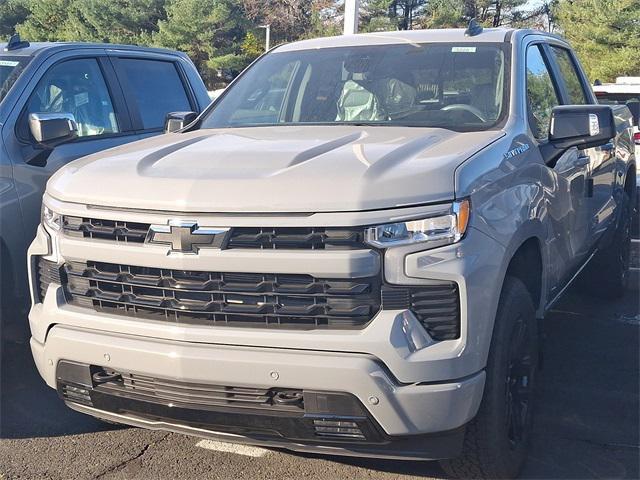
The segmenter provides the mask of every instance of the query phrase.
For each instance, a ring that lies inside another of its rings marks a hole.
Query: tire
[[[631,248],[632,200],[626,190],[622,196],[621,211],[621,216],[611,242],[608,246],[600,250],[585,269],[582,275],[582,283],[588,293],[606,299],[617,299],[624,295],[628,283]]]
[[[483,398],[477,416],[467,425],[461,456],[440,462],[444,472],[452,478],[479,479],[517,478],[527,455],[532,427],[535,378],[539,361],[537,326],[532,298],[524,285],[518,278],[507,276],[503,288],[496,317],[489,355],[486,368],[486,378]]]

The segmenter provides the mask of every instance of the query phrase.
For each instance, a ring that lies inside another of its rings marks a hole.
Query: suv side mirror
[[[195,112],[188,111],[190,112],[172,112],[167,114],[165,120],[164,132],[167,133],[175,132],[182,129],[191,123],[197,118],[198,114]]]
[[[77,137],[78,130],[74,115],[67,113],[31,113],[29,116],[29,128],[35,140],[39,143],[49,147],[53,147],[65,142],[69,141]]]
[[[551,114],[549,137],[549,142],[540,149],[547,164],[554,164],[565,151],[572,147],[585,148],[590,148],[607,144],[616,134],[615,121],[611,107],[607,105],[570,105],[554,107]]]
[[[626,105],[629,109],[631,112],[633,119],[633,125],[635,126],[639,126],[640,128],[640,101],[630,101],[626,103]]]

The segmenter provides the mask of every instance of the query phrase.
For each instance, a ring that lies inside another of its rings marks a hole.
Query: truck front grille
[[[321,279],[301,274],[267,274],[184,271],[95,262],[66,262],[63,282],[68,301],[73,304],[115,314],[188,324],[298,328],[363,328],[379,310],[381,285],[379,277],[351,279]]]
[[[326,227],[237,227],[231,229],[227,244],[222,248],[235,249],[306,249],[310,250],[333,249],[366,249],[371,248],[364,243],[364,227],[346,227],[342,228]],[[63,216],[63,227],[65,235],[82,238],[125,243],[144,243],[150,224],[144,223]]]

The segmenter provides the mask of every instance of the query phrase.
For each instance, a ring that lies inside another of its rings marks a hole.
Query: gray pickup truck
[[[47,184],[41,225],[28,254],[33,304],[30,314],[31,347],[40,374],[71,408],[109,421],[224,440],[329,454],[440,461],[450,475],[469,478],[516,477],[526,455],[530,436],[539,353],[538,323],[582,270],[585,286],[604,296],[621,294],[628,268],[630,206],[636,188],[631,115],[625,106],[598,105],[574,53],[563,39],[532,30],[472,29],[378,33],[307,40],[275,48],[246,69],[203,114],[175,113],[167,121],[167,134],[80,159],[57,172]]]
[[[0,44],[0,276],[1,280],[0,309],[2,337],[14,339],[26,337],[26,330],[15,323],[21,317],[17,312],[28,307],[27,273],[25,266],[27,249],[39,223],[43,195],[48,178],[60,167],[82,156],[162,133],[166,114],[176,110],[202,111],[209,103],[206,88],[194,66],[185,54],[169,50],[120,45],[81,43],[29,43],[14,35],[9,42]]]

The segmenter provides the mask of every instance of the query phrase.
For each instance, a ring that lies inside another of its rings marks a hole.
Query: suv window
[[[78,126],[78,136],[83,137],[107,134],[118,133],[119,129],[111,98],[100,68],[96,59],[89,58],[64,61],[55,65],[48,70],[38,84],[28,101],[26,111],[27,115],[33,113],[68,113],[74,116]]]
[[[130,95],[137,103],[144,130],[163,128],[166,115],[171,112],[192,110],[184,85],[174,63],[168,61],[150,60],[135,58],[120,58],[119,63],[131,89]]]
[[[557,63],[568,94],[570,104],[576,105],[580,105],[588,103],[582,84],[574,63],[569,52],[565,49],[554,46],[549,46],[554,55]]]
[[[528,48],[526,58],[527,80],[527,95],[530,125],[534,135],[538,139],[543,139],[548,136],[549,126],[552,108],[559,105],[558,97],[550,74],[538,45],[533,45]]]

